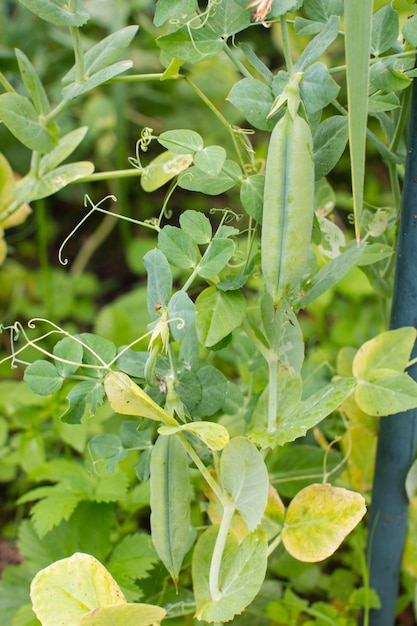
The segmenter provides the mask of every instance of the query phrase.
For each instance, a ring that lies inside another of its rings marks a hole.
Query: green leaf
[[[196,131],[185,129],[176,129],[178,130],[167,131],[160,134],[158,138],[158,143],[159,143],[168,150],[176,154],[193,154],[203,149],[204,143],[202,137]]]
[[[333,169],[340,159],[346,147],[348,136],[348,119],[344,116],[337,115],[326,119],[319,125],[314,135],[314,151],[315,177],[316,181],[325,176]]]
[[[194,304],[186,292],[182,291],[179,291],[174,293],[168,304],[168,311],[169,319],[173,320],[169,325],[171,334],[176,341],[181,341],[190,330],[191,327],[194,327],[196,314],[195,308]]]
[[[310,20],[314,20],[320,22],[326,22],[331,15],[337,15],[341,16],[343,13],[343,0],[326,0],[318,2],[317,0],[304,0],[303,9]]]
[[[151,524],[152,540],[159,556],[172,577],[173,581],[177,583],[179,574],[185,555],[190,547],[193,536],[190,518],[190,510],[191,494],[188,458],[184,448],[175,436],[167,436],[161,435],[157,440],[152,451],[150,484],[151,492]]]
[[[198,265],[198,273],[202,278],[207,279],[213,278],[223,270],[233,255],[236,248],[235,244],[232,240],[216,237],[211,241]]]
[[[220,477],[223,488],[231,502],[245,521],[250,531],[254,531],[259,524],[264,513],[268,498],[269,483],[268,472],[262,456],[253,443],[242,437],[234,437],[223,450],[220,461]]]
[[[379,113],[384,111],[388,111],[401,107],[400,101],[398,97],[395,93],[381,94],[379,91],[371,96],[368,101],[368,113]]]
[[[391,49],[397,42],[399,27],[398,11],[394,10],[391,3],[383,7],[374,14],[372,18],[371,47],[371,52],[376,58]]]
[[[263,204],[264,192],[265,176],[262,174],[255,174],[243,180],[240,192],[240,199],[243,207],[249,216],[261,225],[262,222]]]
[[[17,48],[15,52],[19,67],[19,70],[25,86],[29,93],[38,115],[47,115],[50,110],[50,104],[45,90],[36,70],[25,54]]]
[[[271,296],[267,293],[263,298],[261,304],[261,312],[263,325],[270,349],[276,354],[279,360],[290,372],[293,377],[300,372],[304,359],[304,344],[303,335],[297,317],[292,309],[284,298],[281,299],[278,306],[274,307]]]
[[[387,331],[380,334],[363,344],[356,354],[353,361],[352,368],[353,376],[360,378],[365,378],[372,374],[372,370],[388,368],[397,372],[403,372],[407,365],[416,339],[417,332],[415,328],[411,327],[404,327]]]
[[[226,158],[226,150],[221,146],[213,145],[205,148],[196,153],[194,157],[194,163],[200,170],[210,176],[217,176],[221,171],[224,165]]]
[[[278,2],[274,2],[271,8],[270,17],[278,17],[282,15],[287,12],[291,12],[295,11],[300,8],[302,4],[302,0],[281,0]]]
[[[63,383],[63,378],[52,363],[44,360],[36,360],[25,369],[24,378],[33,392],[39,395],[48,395],[54,393],[60,389]]]
[[[392,415],[402,412],[417,408],[417,384],[407,373],[399,373],[391,369],[376,370],[367,375],[367,379],[360,379],[355,389],[355,399],[360,409],[369,415],[380,416]]]
[[[247,60],[251,65],[255,69],[268,85],[271,84],[274,76],[270,69],[265,64],[255,53],[252,48],[250,44],[244,42],[240,42],[240,49],[244,54]]]
[[[81,500],[86,496],[79,492],[74,492],[65,485],[58,484],[53,486],[44,487],[37,490],[32,490],[33,496],[35,496],[37,491],[42,499],[31,507],[31,515],[34,527],[40,538],[42,538],[56,526],[64,520],[68,520]]]
[[[402,31],[404,37],[408,44],[412,46],[417,46],[417,14],[416,14],[407,19],[403,26]]]
[[[362,254],[363,246],[353,245],[345,249],[342,254],[336,257],[327,263],[313,276],[308,285],[309,289],[298,303],[300,308],[305,308],[311,302],[315,300],[343,278],[347,273],[356,263]]]
[[[47,197],[52,195],[69,184],[92,174],[94,170],[94,165],[90,162],[79,162],[63,165],[43,175],[41,179],[35,179],[27,177],[23,178],[17,183],[14,193],[15,197],[18,202],[28,202]]]
[[[70,84],[63,88],[62,93],[63,99],[67,101],[80,96],[92,90],[122,73],[131,68],[134,63],[131,61],[120,61],[96,72],[89,78],[83,82],[80,83],[76,82]]]
[[[371,42],[371,35],[372,13],[373,4],[372,0],[351,0],[345,4],[345,40],[348,107],[349,141],[354,215],[355,219],[355,234],[358,241],[361,235],[361,227],[364,186],[366,139],[368,113],[369,61]]]
[[[82,362],[83,350],[82,345],[71,337],[65,337],[54,346],[53,352],[54,356],[69,362],[67,363],[57,360],[55,364],[56,369],[60,376],[64,378],[70,376],[76,372]]]
[[[323,63],[316,62],[306,69],[300,84],[300,94],[308,114],[311,115],[319,111],[325,107],[336,98],[340,88],[337,84],[331,77],[327,68]]]
[[[119,581],[122,586],[130,581],[134,581],[146,578],[154,565],[159,561],[148,532],[136,532],[136,533],[124,536],[117,544],[112,551],[110,558],[107,563],[107,567],[110,574]]]
[[[108,339],[92,333],[82,333],[75,336],[84,344],[83,348],[84,352],[83,359],[84,363],[92,365],[97,365],[102,366],[111,362],[115,357],[117,352],[114,343]]]
[[[244,10],[247,7],[237,0],[228,0],[217,5],[215,10],[209,18],[208,23],[211,28],[219,35],[225,39],[249,27],[251,23],[251,15],[250,11]]]
[[[176,154],[168,151],[159,155],[148,164],[142,173],[141,180],[141,185],[144,191],[151,192],[161,187],[176,176],[188,168],[192,161],[192,156],[188,154]]]
[[[212,365],[206,365],[199,369],[197,373],[197,377],[200,383],[202,394],[200,400],[193,410],[193,417],[208,417],[213,415],[222,408],[226,398],[228,382],[226,378],[222,372]]]
[[[207,60],[218,54],[223,48],[224,43],[217,33],[208,26],[203,27],[191,28],[184,26],[174,32],[157,38],[156,43],[166,53],[175,58],[192,64]]]
[[[267,541],[265,533],[261,530],[257,530],[249,534],[240,545],[234,535],[229,534],[227,539],[220,570],[219,588],[221,589],[221,599],[215,602],[211,597],[209,585],[210,564],[217,536],[217,527],[211,527],[200,536],[193,553],[192,572],[194,591],[196,602],[196,616],[198,620],[204,620],[210,622],[226,622],[232,619],[236,615],[241,614],[257,595],[264,581],[267,563]]]
[[[89,18],[89,14],[84,8],[82,0],[76,0],[70,4],[66,3],[64,4],[59,0],[19,0],[21,4],[44,20],[52,23],[57,26],[79,27],[85,24]]]
[[[41,125],[35,108],[31,102],[25,97],[15,93],[5,93],[0,96],[0,118],[12,134],[22,143],[30,149],[42,153],[46,153],[51,151],[57,143],[57,139],[45,126]]]
[[[361,494],[327,484],[313,484],[300,491],[290,503],[287,509],[282,536],[282,541],[287,551],[295,558],[304,562],[313,562],[322,561],[334,553],[346,537],[356,526],[365,514],[366,510],[365,501]]]
[[[213,346],[229,334],[236,328],[240,326],[246,315],[246,302],[240,291],[230,291],[224,292],[211,286],[200,293],[196,300],[197,322],[197,333],[199,340],[204,346],[209,347]]]
[[[90,406],[90,416],[95,414],[98,405],[103,402],[104,394],[104,388],[102,379],[84,380],[75,385],[67,395],[69,403],[69,407],[65,413],[60,418],[63,423],[80,424],[88,403]]]
[[[376,91],[380,90],[386,92],[399,91],[408,88],[413,80],[395,67],[394,59],[387,58],[381,59],[371,66],[369,74],[369,78],[372,88]]]
[[[126,603],[126,604],[115,606],[108,606],[95,609],[82,617],[78,626],[157,626],[167,613],[163,608],[148,604],[134,603]]]
[[[200,245],[210,243],[212,236],[212,228],[210,220],[202,213],[191,210],[186,210],[181,214],[179,219],[180,225],[183,231],[192,238],[195,243]]]
[[[225,160],[224,169],[216,176],[210,176],[195,166],[189,167],[187,171],[183,172],[178,179],[178,185],[183,189],[191,191],[196,191],[204,193],[208,195],[219,195],[231,189],[237,183],[236,179],[241,178],[241,171],[239,165],[233,161]]]
[[[155,7],[154,24],[157,28],[161,27],[165,22],[172,18],[178,18],[184,15],[192,15],[197,13],[198,9],[196,0],[158,0]]]
[[[84,615],[88,612],[103,606],[125,604],[126,601],[118,585],[100,562],[90,555],[81,553],[76,553],[70,557],[58,561],[37,573],[31,584],[31,598],[34,612],[44,626],[56,626],[56,615],[64,615],[67,623],[78,624]]]
[[[253,78],[244,78],[234,85],[227,98],[238,110],[242,112],[249,123],[259,130],[272,130],[276,122],[276,118],[267,118],[273,104],[274,100],[270,87],[263,82]]]
[[[197,251],[194,243],[191,237],[181,229],[167,224],[158,234],[158,247],[172,265],[184,269],[194,268],[197,261]]]
[[[88,126],[80,126],[80,127],[66,134],[58,140],[58,144],[49,154],[42,156],[40,164],[40,173],[42,177],[53,170],[73,152],[77,148],[84,138],[88,130]]]
[[[143,263],[147,271],[147,305],[149,314],[152,319],[157,319],[159,316],[156,309],[161,305],[166,306],[171,296],[172,286],[172,276],[168,261],[163,252],[155,248],[146,253],[143,259]]]
[[[322,55],[333,42],[339,34],[339,18],[335,15],[330,16],[325,25],[318,35],[307,44],[297,61],[295,65],[296,71],[304,71],[315,61]]]

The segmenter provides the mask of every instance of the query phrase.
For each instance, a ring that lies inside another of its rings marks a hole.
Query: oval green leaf
[[[210,347],[215,345],[228,335],[236,328],[240,326],[246,315],[246,302],[244,297],[240,291],[229,291],[225,292],[217,289],[213,285],[200,293],[196,300],[197,322],[197,333],[200,341],[205,347]]]

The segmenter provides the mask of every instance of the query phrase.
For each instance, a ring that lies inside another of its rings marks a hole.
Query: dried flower
[[[270,12],[272,3],[273,0],[256,0],[249,4],[247,9],[257,7],[254,13],[254,18],[255,22],[259,22],[263,24],[266,28],[270,26],[265,21],[266,16]]]

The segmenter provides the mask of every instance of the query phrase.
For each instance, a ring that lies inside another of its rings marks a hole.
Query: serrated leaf
[[[213,346],[219,342],[241,324],[246,315],[246,302],[242,294],[238,291],[230,291],[224,292],[211,286],[200,293],[196,300],[197,322],[197,333],[200,341],[204,346],[209,347]]]
[[[261,455],[253,443],[242,437],[234,437],[223,450],[220,461],[220,477],[222,485],[228,497],[245,521],[250,531],[255,530],[262,518],[267,504],[269,487],[268,471]]]
[[[26,369],[24,375],[24,379],[32,390],[39,395],[48,395],[54,393],[60,389],[63,383],[63,378],[52,363],[44,360],[37,360],[30,364]]]
[[[182,269],[189,269],[195,267],[197,260],[197,251],[194,243],[192,239],[186,232],[179,228],[167,224],[158,234],[158,246],[171,264]]]
[[[76,0],[72,4],[63,3],[59,0],[19,0],[23,5],[42,19],[58,26],[79,27],[85,24],[89,18],[89,14],[84,8],[82,0]]]
[[[33,609],[43,626],[56,626],[56,615],[65,615],[66,624],[79,624],[81,619],[87,612],[103,606],[114,605],[125,605],[126,601],[118,585],[100,562],[90,555],[81,553],[76,553],[70,557],[58,561],[37,573],[31,584],[31,597]]]
[[[327,484],[314,484],[305,488],[294,497],[287,509],[282,536],[282,542],[289,553],[295,558],[304,562],[315,562],[324,560],[336,551],[346,536],[355,528],[366,512],[365,500],[361,494]]]
[[[265,533],[261,530],[257,530],[249,534],[240,545],[233,535],[229,534],[226,543],[220,570],[219,588],[221,589],[221,599],[213,600],[210,593],[209,582],[210,565],[218,531],[216,527],[211,527],[202,534],[197,543],[193,554],[192,571],[194,591],[196,600],[196,619],[212,622],[227,622],[243,612],[246,607],[257,595],[265,578],[267,559],[267,542]]]
[[[5,93],[0,96],[0,118],[12,134],[22,143],[30,149],[42,153],[48,153],[57,145],[57,138],[44,126],[40,124],[37,112],[33,104],[24,96],[14,93]]]
[[[81,500],[85,499],[82,493],[75,493],[68,490],[69,489],[59,484],[49,488],[49,494],[31,507],[31,515],[34,527],[40,538],[42,538],[53,528],[64,520],[68,520]]]
[[[188,458],[184,448],[175,436],[171,437],[161,435],[157,440],[152,451],[150,483],[151,491],[151,524],[152,540],[159,556],[176,584],[183,560],[191,544],[192,536],[192,530],[190,518],[191,491]]]

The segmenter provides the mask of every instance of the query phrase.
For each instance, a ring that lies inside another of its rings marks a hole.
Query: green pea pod
[[[289,297],[294,289],[298,285],[306,265],[311,237],[314,212],[314,176],[313,143],[311,132],[308,123],[297,113],[293,118],[288,110],[272,130],[267,157],[265,183],[261,248],[262,270],[267,290],[270,294],[276,307],[282,297]]]

